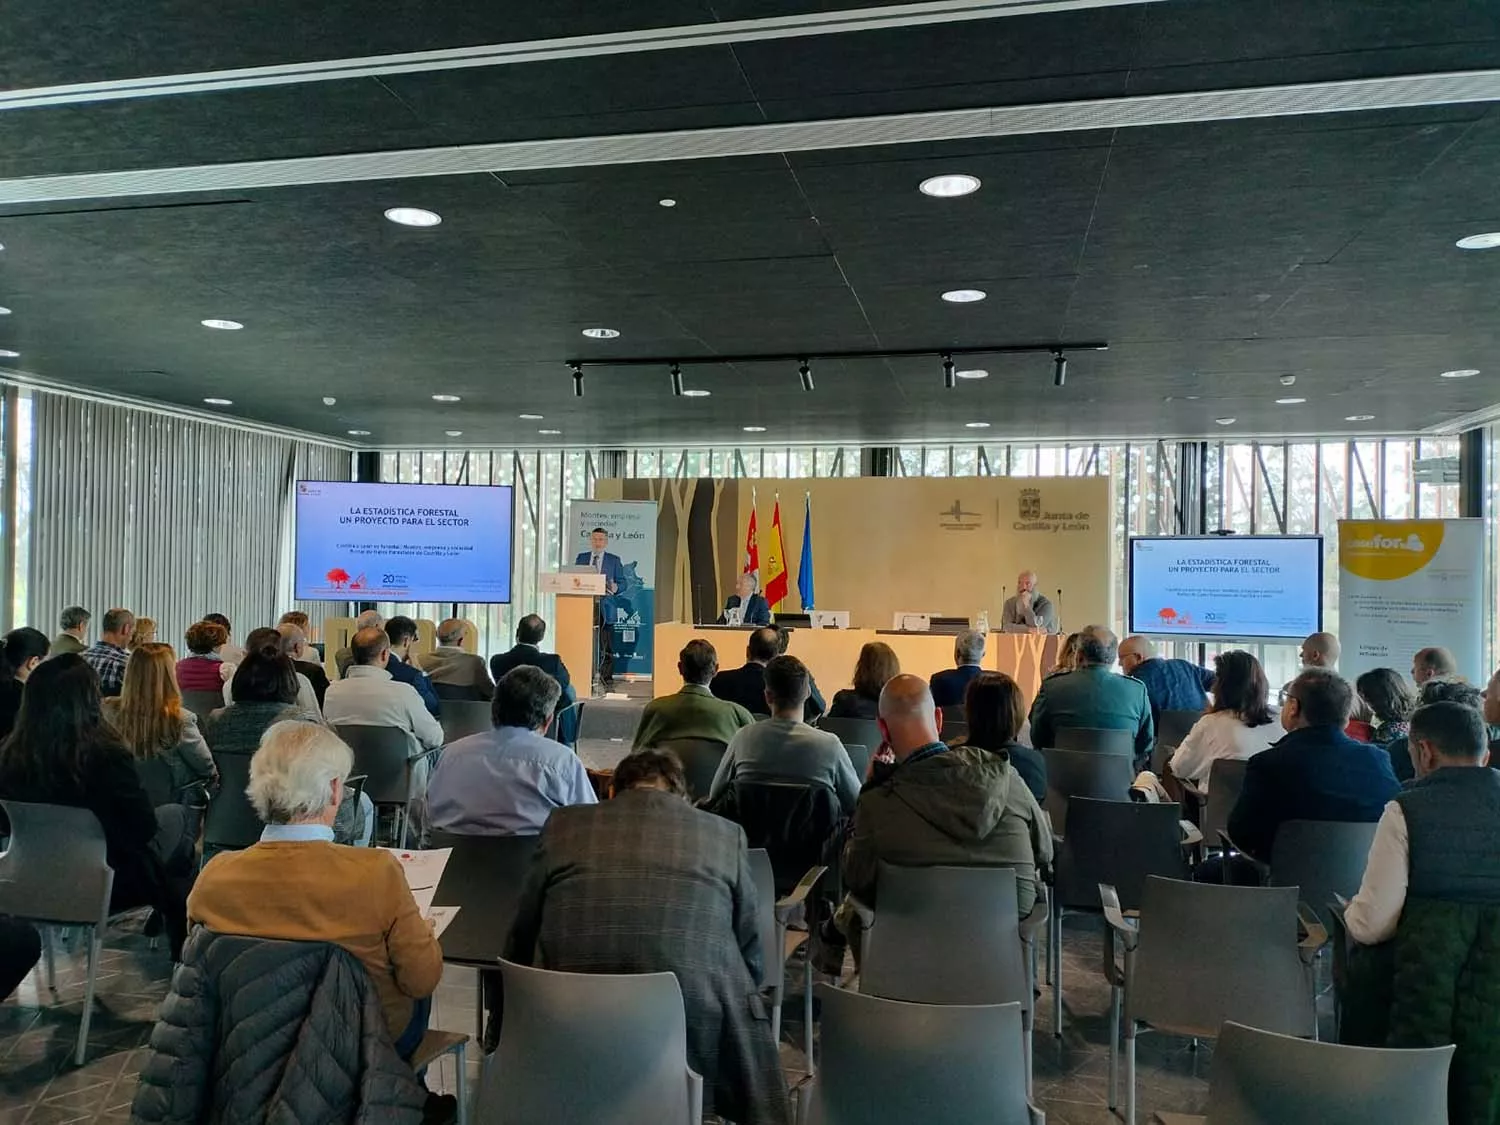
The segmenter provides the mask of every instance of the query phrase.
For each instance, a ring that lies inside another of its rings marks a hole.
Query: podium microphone
[[[1062,632],[1061,613],[1062,596],[1063,592],[1061,588],[1056,589],[1057,600],[1055,606],[1057,622],[1057,629],[1060,634]]]

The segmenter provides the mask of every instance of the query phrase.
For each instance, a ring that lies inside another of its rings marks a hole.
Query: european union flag
[[[810,500],[810,492],[805,495],[805,511],[804,528],[798,576],[798,590],[803,612],[811,612],[815,607],[815,597]]]

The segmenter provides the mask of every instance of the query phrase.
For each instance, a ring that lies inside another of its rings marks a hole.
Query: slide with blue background
[[[295,597],[305,600],[500,603],[511,601],[513,490],[508,486],[430,485],[302,481],[297,483]]]
[[[1130,540],[1130,632],[1172,637],[1299,640],[1321,628],[1321,571],[1323,546],[1321,536],[1262,537],[1163,537]]]

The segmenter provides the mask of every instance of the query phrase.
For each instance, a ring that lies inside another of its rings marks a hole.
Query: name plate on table
[[[602,574],[590,570],[583,572],[545,572],[538,575],[539,592],[545,594],[591,596],[604,596],[606,592],[606,577]]]

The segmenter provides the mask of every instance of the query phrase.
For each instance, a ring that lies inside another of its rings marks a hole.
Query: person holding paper
[[[1051,601],[1039,592],[1036,571],[1026,570],[1017,575],[1016,594],[1005,601],[1002,609],[1001,626],[1012,630],[1025,629],[1043,633],[1056,633],[1060,631],[1057,612]]]

